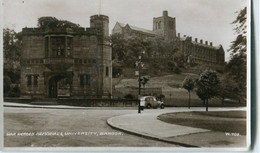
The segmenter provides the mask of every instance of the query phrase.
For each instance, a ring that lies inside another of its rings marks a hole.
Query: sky
[[[51,16],[59,19],[66,20],[79,24],[84,27],[89,27],[90,16],[100,13],[109,16],[109,21],[110,35],[112,29],[117,21],[120,22],[151,30],[153,26],[153,17],[157,17],[162,16],[162,12],[167,9],[168,15],[176,18],[176,31],[182,35],[192,36],[193,40],[198,37],[198,40],[203,39],[203,42],[207,41],[212,42],[216,46],[220,44],[222,45],[226,53],[226,62],[230,58],[228,50],[231,43],[236,37],[234,30],[234,25],[231,24],[235,19],[237,15],[236,12],[247,6],[247,0],[3,0],[3,14],[4,28],[13,28],[17,32],[21,31],[23,27],[37,27],[37,18],[44,16]]]

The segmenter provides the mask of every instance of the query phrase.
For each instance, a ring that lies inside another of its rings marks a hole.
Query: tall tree
[[[188,91],[189,95],[189,100],[188,107],[190,110],[190,91],[192,91],[194,87],[194,82],[191,78],[190,76],[186,76],[183,82],[183,83],[182,87]]]
[[[246,97],[246,86],[247,74],[246,76],[247,68],[247,18],[247,9],[245,6],[243,9],[237,12],[238,13],[237,17],[233,23],[236,27],[234,29],[237,35],[236,39],[232,42],[229,50],[227,50],[231,52],[231,59],[226,66],[226,73],[229,77],[229,79],[233,79],[236,84],[238,92],[237,93],[237,97],[239,101],[244,101]]]
[[[197,91],[198,89],[202,95],[203,94],[204,95],[202,101],[205,97],[206,101],[206,111],[208,111],[208,100],[216,96],[217,94],[217,90],[219,82],[217,75],[218,74],[214,71],[209,70],[205,69],[200,75],[196,83],[197,87]]]
[[[20,59],[22,44],[21,38],[21,34],[14,31],[13,29],[12,29],[7,28],[3,29],[3,44],[4,64],[4,97],[13,95],[20,96],[16,94],[14,94],[12,92],[15,85],[15,84],[19,84],[20,80]]]

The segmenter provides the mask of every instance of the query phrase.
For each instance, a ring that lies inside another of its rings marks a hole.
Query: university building
[[[187,58],[187,62],[191,62],[208,64],[215,65],[215,64],[219,65],[223,65],[225,61],[225,54],[222,45],[215,46],[214,47],[212,42],[205,41],[203,44],[203,40],[198,41],[198,38],[192,39],[192,37],[184,35],[182,38],[178,32],[178,37],[176,34],[176,18],[173,18],[169,16],[167,11],[163,11],[163,15],[160,17],[154,17],[153,20],[153,30],[149,30],[137,27],[127,24],[125,24],[117,22],[114,27],[112,31],[112,34],[119,33],[123,35],[125,39],[133,37],[156,38],[159,38],[172,43],[176,43],[179,49]]]
[[[23,28],[22,33],[22,38],[23,46],[21,56],[21,97],[26,98],[55,98],[59,97],[82,98],[92,98],[109,97],[112,93],[112,69],[111,48],[109,42],[104,38],[109,36],[109,17],[102,15],[95,15],[90,17],[90,28],[84,28],[73,29],[69,28],[63,29],[58,28],[54,29],[28,28]]]

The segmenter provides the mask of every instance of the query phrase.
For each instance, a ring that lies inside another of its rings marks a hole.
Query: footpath
[[[244,135],[235,136],[231,135],[227,135],[227,133],[223,132],[211,131],[207,129],[197,128],[166,123],[159,120],[156,118],[163,112],[154,113],[150,113],[146,110],[140,114],[129,114],[110,118],[107,120],[107,124],[116,129],[120,130],[137,135],[161,141],[178,145],[185,147],[219,147],[223,148],[228,147],[234,147],[238,148],[242,147],[246,147],[246,136]],[[226,131],[229,132],[231,131]]]
[[[12,107],[29,108],[36,108],[53,109],[83,109],[100,110],[122,110],[128,108],[126,109],[136,109],[136,107],[125,107],[127,108],[122,107],[83,107],[77,106],[61,105],[58,104],[52,105],[45,104],[47,105],[41,104],[27,104],[19,103],[7,102],[3,102],[3,106],[6,107]]]

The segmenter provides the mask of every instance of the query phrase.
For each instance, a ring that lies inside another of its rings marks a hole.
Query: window
[[[158,25],[158,29],[161,29],[161,21],[159,21]]]
[[[49,55],[49,41],[48,37],[45,37],[45,56],[48,57]]]
[[[34,75],[34,82],[33,84],[36,88],[38,85],[38,76],[36,75]]]
[[[59,56],[57,57],[63,57],[65,54],[65,36],[53,36],[55,37],[51,37],[51,44],[52,44],[51,48],[52,52],[52,56],[57,56],[55,57]]]
[[[72,54],[72,37],[67,37],[67,56],[71,56]]]
[[[89,86],[90,86],[90,75],[86,75],[86,85]]]
[[[80,87],[84,87],[84,75],[80,75]]]
[[[106,67],[106,76],[109,76],[109,69],[110,68]]]
[[[27,86],[31,86],[32,82],[32,77],[33,76],[29,75],[27,77]]]

